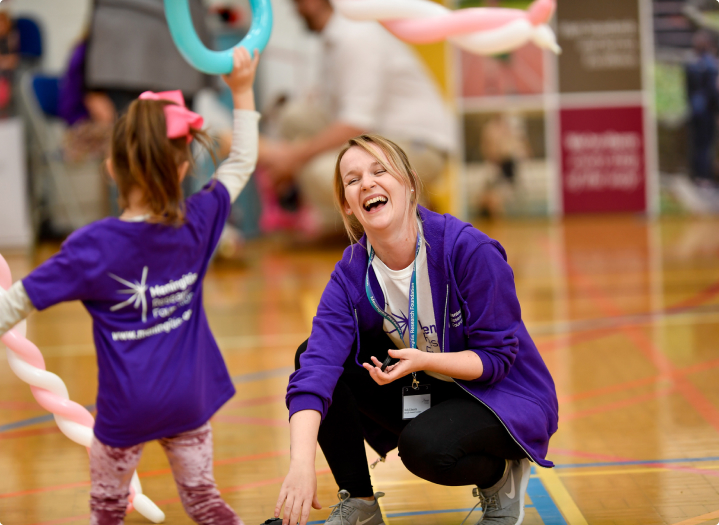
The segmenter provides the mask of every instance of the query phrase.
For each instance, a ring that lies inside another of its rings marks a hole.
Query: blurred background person
[[[689,107],[690,175],[696,182],[707,184],[714,182],[714,156],[717,124],[716,120],[719,107],[719,94],[717,85],[718,71],[715,46],[711,35],[705,31],[700,31],[693,37],[693,44],[694,54],[689,62],[685,65],[686,85],[686,91]]]
[[[513,197],[520,162],[530,156],[530,150],[525,130],[520,115],[505,113],[498,113],[490,118],[482,128],[479,147],[483,158],[494,166],[495,170],[480,197],[479,209],[482,216],[493,217],[504,214],[505,209],[505,203]]]
[[[87,48],[87,56],[85,70],[85,81],[87,89],[94,92],[101,91],[107,94],[118,112],[122,112],[130,102],[146,90],[161,91],[180,89],[191,107],[194,95],[209,83],[209,78],[189,65],[182,57],[173,42],[167,24],[162,0],[95,0]],[[201,0],[189,0],[195,28],[200,39],[209,47],[209,36],[205,21],[205,9]]]
[[[281,141],[261,141],[258,165],[263,168],[280,194],[298,189],[300,199],[314,210],[320,231],[329,234],[342,231],[334,209],[332,177],[339,147],[349,139],[366,132],[375,132],[390,137],[406,151],[424,184],[432,184],[444,171],[449,153],[455,144],[453,120],[434,82],[411,49],[391,35],[377,23],[351,21],[335,12],[329,0],[294,0],[295,8],[309,30],[321,35],[320,82],[314,97],[309,96],[300,102],[289,102],[280,115],[278,128]]]

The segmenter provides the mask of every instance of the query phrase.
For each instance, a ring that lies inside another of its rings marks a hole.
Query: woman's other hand
[[[371,357],[374,365],[367,363],[363,363],[363,367],[368,370],[371,376],[378,384],[383,385],[388,384],[413,372],[417,372],[426,369],[427,357],[428,353],[415,349],[391,349],[387,352],[392,358],[401,360],[399,362],[387,367],[384,372],[381,369],[382,363],[374,356]]]

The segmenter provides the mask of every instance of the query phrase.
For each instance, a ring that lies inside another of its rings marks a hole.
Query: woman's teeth
[[[377,196],[366,201],[363,205],[365,209],[369,211],[373,206],[375,204],[382,204],[386,203],[388,199],[386,197],[382,196]]]

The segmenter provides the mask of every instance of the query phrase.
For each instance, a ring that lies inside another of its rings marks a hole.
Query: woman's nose
[[[368,189],[370,189],[374,187],[376,183],[372,177],[368,177],[366,176],[362,178],[362,188],[363,190]]]

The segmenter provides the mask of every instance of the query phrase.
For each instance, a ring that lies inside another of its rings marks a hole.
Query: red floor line
[[[52,422],[53,426],[51,427],[42,428],[26,430],[22,430],[6,432],[0,433],[0,440],[5,440],[29,437],[40,435],[50,434],[57,433],[61,433],[60,429]]]
[[[692,296],[668,308],[667,310],[672,311],[689,309],[698,306],[719,295],[719,281],[714,283]]]
[[[562,396],[558,398],[560,404],[596,397],[603,395],[620,392],[634,388],[654,384],[662,380],[670,380],[672,376],[668,375],[656,375],[623,383],[617,384],[571,395]]]
[[[278,402],[285,402],[285,395],[278,395],[276,396],[269,396],[231,401],[223,406],[223,410],[228,409],[250,407],[258,406]]]
[[[606,404],[575,412],[564,415],[560,415],[560,424],[572,420],[610,411],[628,407],[643,402],[657,399],[676,391],[677,386],[672,386],[664,389]]]
[[[274,484],[281,484],[284,480],[285,476],[257,481],[232,487],[220,488],[220,492],[223,494],[231,493]],[[62,518],[55,520],[35,523],[30,525],[57,525],[78,520],[84,520],[90,518],[90,514],[86,514],[72,517]],[[181,502],[180,497],[176,497],[154,502],[159,506],[175,504]],[[330,473],[330,469],[327,468],[316,471],[316,476],[324,475]]]
[[[269,458],[285,455],[289,455],[290,451],[288,449],[237,457],[212,461],[214,466],[219,466]],[[70,488],[74,488],[91,485],[89,481],[83,481],[70,484],[58,485],[21,491],[0,494],[0,499],[29,495],[39,493],[50,492]],[[138,473],[139,477],[142,479],[164,475],[170,475],[172,472],[170,468],[160,469]]]
[[[661,375],[673,375],[677,382],[678,390],[694,409],[712,426],[719,432],[719,410],[687,379],[678,374],[673,364],[662,352],[646,335],[643,331],[636,327],[625,326],[619,328],[630,340],[657,368]],[[567,264],[566,268],[571,279],[575,280],[593,300],[605,314],[615,316],[623,313],[589,278],[574,270]]]
[[[231,423],[240,424],[279,427],[289,427],[289,422],[285,419],[274,419],[245,416],[225,415],[219,414],[212,418],[213,422]]]

